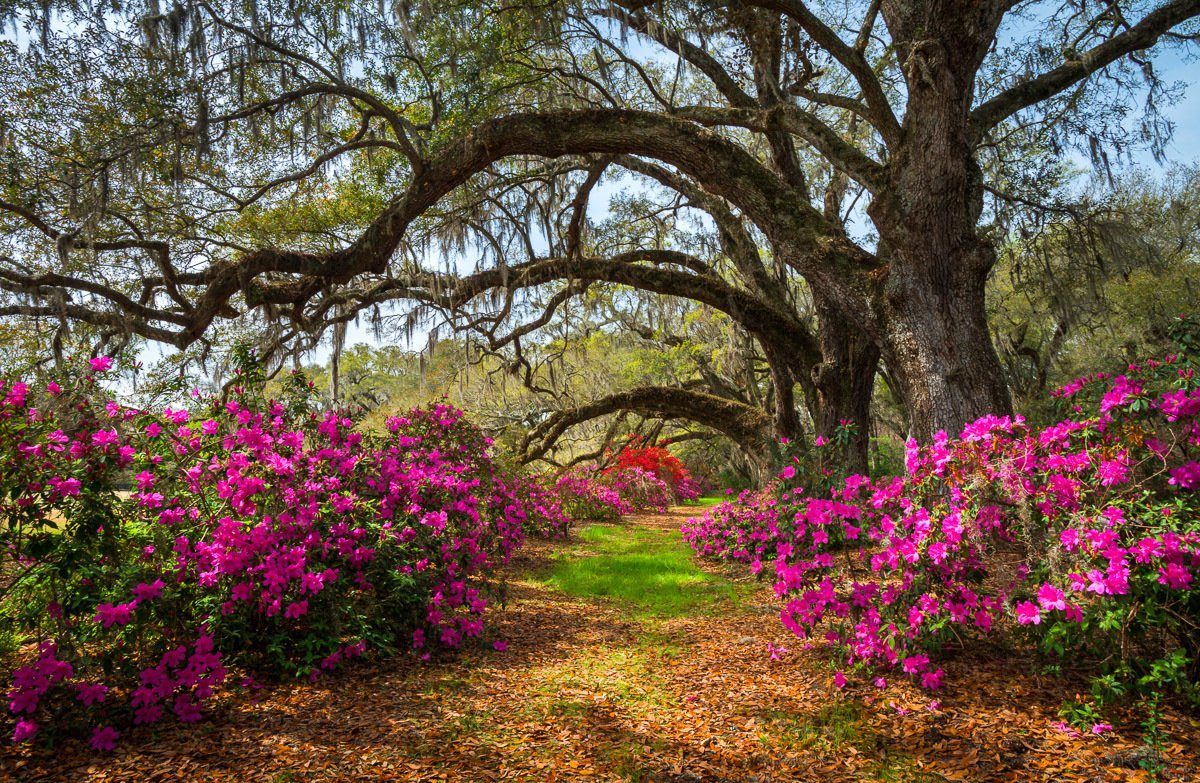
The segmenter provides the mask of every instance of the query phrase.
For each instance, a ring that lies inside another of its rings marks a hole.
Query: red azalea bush
[[[669,452],[665,447],[645,445],[640,439],[632,439],[617,453],[614,466],[606,472],[620,473],[635,469],[654,476],[666,484],[677,502],[696,500],[700,495],[700,489],[683,462]]]
[[[7,694],[16,740],[29,740],[42,728],[53,732],[90,730],[96,749],[111,749],[122,723],[155,723],[169,714],[190,722],[227,677],[230,664],[249,671],[312,677],[370,649],[382,652],[439,644],[453,646],[482,633],[488,578],[521,542],[533,499],[495,470],[488,439],[457,410],[445,404],[388,420],[388,433],[364,434],[340,414],[266,400],[254,391],[152,411],[130,409],[106,397],[93,377],[110,369],[108,359],[92,359],[90,373],[35,392],[22,383],[3,384],[0,406],[0,631],[19,644],[7,662],[12,682]]]
[[[1196,699],[1200,664],[1200,464],[1200,384],[1187,354],[1131,367],[1122,376],[1084,378],[1059,392],[1068,419],[1041,429],[1030,428],[1019,418],[987,416],[968,426],[957,440],[941,435],[929,446],[908,445],[906,475],[875,480],[855,475],[815,498],[790,482],[796,470],[786,470],[774,487],[718,506],[684,526],[684,534],[698,553],[770,569],[784,606],[781,620],[800,637],[817,637],[844,666],[880,671],[897,670],[933,689],[945,676],[935,660],[941,647],[1010,626],[1059,660],[1091,663],[1097,673],[1095,695],[1101,699],[1137,690],[1152,694],[1171,690]],[[1182,320],[1180,330],[1194,328],[1194,322]]]

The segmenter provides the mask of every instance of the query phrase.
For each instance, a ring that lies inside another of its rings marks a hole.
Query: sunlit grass
[[[715,506],[728,499],[730,499],[723,495],[721,496],[707,496],[699,498],[693,501],[682,504],[689,507],[707,508]]]
[[[739,593],[726,579],[699,570],[691,551],[676,533],[661,530],[623,527],[619,525],[590,525],[578,531],[578,544],[573,550],[560,553],[547,573],[542,576],[543,582],[572,596],[610,599],[621,604],[635,615],[665,618],[715,610],[736,603]]]

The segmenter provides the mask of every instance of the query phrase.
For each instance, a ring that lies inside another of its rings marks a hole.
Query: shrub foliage
[[[783,603],[782,622],[796,634],[826,646],[845,669],[898,672],[934,689],[943,682],[937,654],[945,647],[1004,628],[1022,636],[1059,661],[1091,666],[1097,697],[1173,691],[1195,698],[1200,664],[1200,416],[1200,386],[1190,351],[1129,367],[1123,374],[1082,378],[1055,393],[1064,417],[1058,423],[1036,430],[1017,418],[989,416],[970,424],[956,439],[941,434],[929,445],[908,444],[905,475],[874,480],[857,475],[810,495],[795,480],[811,472],[788,465],[770,488],[722,504],[684,526],[685,536],[701,555],[741,562],[772,576]],[[1178,344],[1189,347],[1196,323],[1184,318],[1178,322]]]

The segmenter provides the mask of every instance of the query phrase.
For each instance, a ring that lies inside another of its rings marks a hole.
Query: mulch
[[[949,659],[945,689],[934,696],[897,682],[880,692],[868,685],[837,692],[830,667],[783,629],[769,585],[756,586],[735,610],[656,622],[651,630],[605,602],[571,598],[525,577],[545,563],[562,544],[533,543],[513,562],[508,601],[490,617],[490,639],[506,639],[508,650],[480,647],[428,662],[405,659],[365,663],[313,684],[275,685],[253,697],[244,693],[224,697],[202,723],[130,730],[110,756],[95,755],[81,742],[69,741],[52,750],[7,745],[0,749],[0,781],[318,783],[329,781],[612,781],[750,783],[785,781],[1148,781],[1140,729],[1134,715],[1118,716],[1113,733],[1075,737],[1054,727],[1058,706],[1083,683],[1038,674],[1035,663],[1002,650],[983,650]],[[1164,780],[1200,781],[1200,720],[1167,709]],[[636,518],[630,524],[676,529],[690,511],[676,508],[668,514]],[[769,659],[767,643],[791,649],[778,660]]]

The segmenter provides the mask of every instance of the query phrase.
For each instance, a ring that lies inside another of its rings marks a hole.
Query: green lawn
[[[737,602],[738,592],[732,583],[718,576],[704,572],[697,567],[693,553],[676,532],[616,525],[591,525],[578,530],[576,546],[557,555],[549,571],[540,576],[542,581],[572,596],[608,598],[620,604],[634,615],[649,618],[671,618],[728,607]]]
[[[712,507],[728,499],[725,495],[710,497],[709,496],[698,498],[697,500],[685,503],[684,506],[694,506],[704,508]]]

